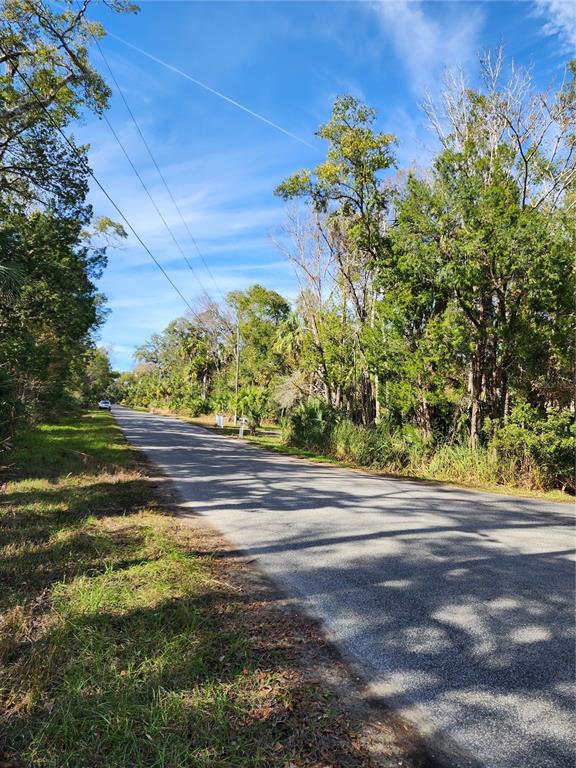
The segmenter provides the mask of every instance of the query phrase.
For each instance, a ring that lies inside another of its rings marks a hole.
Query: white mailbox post
[[[247,418],[244,417],[239,419],[240,428],[239,429],[239,437],[243,439],[244,433],[244,429],[248,422]]]

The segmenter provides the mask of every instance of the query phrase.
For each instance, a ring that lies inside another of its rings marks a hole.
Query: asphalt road
[[[272,454],[170,418],[139,413],[116,407],[113,413],[129,440],[174,480],[184,499],[183,514],[202,514],[259,563],[263,569],[312,613],[321,618],[331,639],[360,665],[374,691],[425,728],[436,730],[465,753],[452,764],[496,768],[573,768],[576,762],[574,590],[574,507],[566,505],[371,476]]]

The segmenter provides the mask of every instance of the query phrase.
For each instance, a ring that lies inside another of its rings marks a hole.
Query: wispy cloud
[[[438,4],[425,4],[416,0],[379,0],[369,5],[370,10],[376,15],[384,33],[391,37],[397,54],[409,76],[412,91],[420,96],[427,92],[435,92],[440,84],[443,70],[447,67],[464,65],[476,56],[483,17],[478,9],[465,2],[461,8],[450,3],[449,10]]]
[[[543,28],[544,33],[548,35],[558,35],[566,50],[572,53],[576,53],[576,3],[571,0],[535,0],[535,4],[536,14],[546,19]]]
[[[266,233],[281,217],[281,204],[272,196],[272,191],[282,177],[282,172],[273,163],[279,156],[273,145],[252,150],[209,152],[202,152],[199,159],[164,165],[163,170],[185,219],[204,255],[229,252],[245,247],[257,248],[268,245]],[[166,259],[180,258],[162,222],[127,163],[119,148],[109,136],[97,129],[86,137],[92,145],[90,160],[97,176],[101,178],[136,230],[157,256]],[[158,176],[140,152],[138,142],[133,139],[129,125],[120,125],[119,130],[166,221],[190,259],[195,262],[198,255]],[[122,249],[111,254],[114,261],[135,267],[148,262],[148,257],[130,236]],[[94,188],[91,197],[96,213],[116,216],[104,197]]]

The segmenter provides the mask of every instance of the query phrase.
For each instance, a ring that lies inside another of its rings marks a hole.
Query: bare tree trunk
[[[510,410],[510,397],[508,383],[507,378],[508,378],[506,373],[503,382],[503,395],[502,399],[503,405],[503,411],[502,416],[505,423],[507,421]]]
[[[420,425],[426,436],[429,437],[432,432],[432,419],[431,415],[430,406],[425,396],[423,396],[421,400],[420,407]]]
[[[376,408],[374,394],[374,388],[372,379],[367,370],[361,375],[359,384],[361,403],[362,422],[363,426],[370,427],[374,426],[376,415]]]
[[[379,380],[378,373],[374,371],[373,377],[372,396],[374,404],[374,418],[373,423],[379,421],[380,415],[379,392]],[[375,326],[375,315],[377,292],[373,289],[372,296],[372,301],[370,321],[370,326],[373,330]]]

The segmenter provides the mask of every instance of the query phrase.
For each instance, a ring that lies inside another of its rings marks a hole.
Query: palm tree
[[[24,274],[22,270],[15,266],[4,263],[5,264],[0,264],[0,294],[11,295],[15,293],[22,283],[24,278]]]

